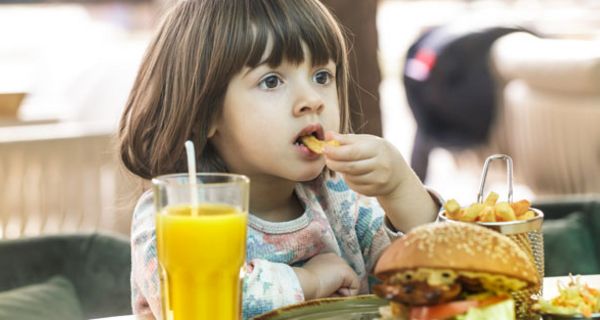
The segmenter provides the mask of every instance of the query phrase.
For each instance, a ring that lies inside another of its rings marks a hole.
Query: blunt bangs
[[[248,21],[247,30],[252,30],[252,36],[247,38],[246,51],[246,66],[253,68],[262,63],[266,63],[272,67],[280,65],[284,59],[292,63],[300,64],[305,60],[302,44],[305,44],[311,55],[312,66],[325,65],[332,59],[339,69],[344,60],[345,45],[341,31],[337,26],[334,19],[322,5],[314,1],[296,0],[253,0],[248,2],[251,20]],[[272,50],[263,61],[265,53],[268,49]]]

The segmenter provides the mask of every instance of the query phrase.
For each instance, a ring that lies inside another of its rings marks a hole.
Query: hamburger
[[[538,286],[540,281],[533,262],[521,248],[507,237],[496,232],[477,225],[458,222],[451,223],[434,223],[417,227],[403,237],[393,242],[382,254],[375,267],[375,276],[383,282],[374,286],[373,290],[379,297],[390,300],[390,305],[379,310],[384,319],[435,320],[453,319],[460,320],[481,320],[486,319],[509,320],[515,319],[515,304],[509,293],[516,291]]]

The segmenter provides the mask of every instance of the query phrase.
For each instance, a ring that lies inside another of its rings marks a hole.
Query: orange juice
[[[247,214],[227,205],[204,204],[195,208],[196,215],[192,214],[192,206],[184,205],[167,207],[156,215],[156,232],[158,257],[161,268],[161,288],[164,320],[241,319],[241,288],[240,271],[245,259],[245,251]]]

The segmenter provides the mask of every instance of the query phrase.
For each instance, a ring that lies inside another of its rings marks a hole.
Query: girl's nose
[[[324,102],[322,98],[314,89],[310,88],[304,88],[298,95],[293,111],[295,116],[299,116],[310,113],[314,113],[319,114],[323,111],[324,107]]]

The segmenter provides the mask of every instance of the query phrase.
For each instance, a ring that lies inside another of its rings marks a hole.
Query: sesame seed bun
[[[539,285],[539,278],[533,262],[528,256],[514,241],[499,233],[474,224],[453,222],[451,223],[432,223],[415,228],[403,237],[393,242],[383,253],[377,263],[374,272],[377,277],[384,280],[396,273],[423,268],[438,269],[445,269],[503,275],[507,277],[521,280],[527,283],[529,287]]]

